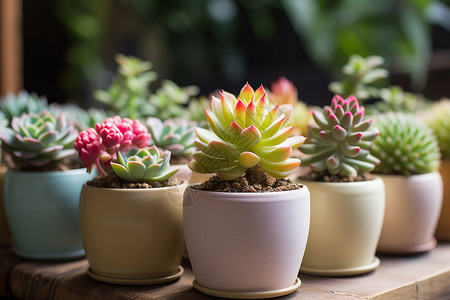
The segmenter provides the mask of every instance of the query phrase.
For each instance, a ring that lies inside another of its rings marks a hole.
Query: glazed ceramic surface
[[[179,169],[175,176],[176,177],[190,184],[200,183],[206,181],[211,177],[215,175],[214,173],[205,174],[194,172],[189,168],[187,164],[180,164],[178,165],[171,165],[170,164],[169,169]]]
[[[95,175],[86,173],[86,169],[77,169],[75,170],[48,172],[24,172],[8,171],[5,176],[4,189],[4,201],[6,217],[14,239],[13,251],[20,256],[30,259],[41,260],[62,260],[79,258],[84,256],[80,227],[78,216],[78,210],[80,194],[83,183],[92,178]]]
[[[175,279],[172,275],[180,273],[180,264],[184,244],[182,220],[182,197],[186,184],[178,186],[153,189],[117,189],[101,188],[84,185],[82,192],[80,206],[80,219],[86,255],[90,265],[90,271],[95,274],[95,279],[112,283],[133,284],[143,284],[160,283],[159,279],[164,278]]]
[[[233,193],[207,192],[188,187],[184,195],[184,227],[187,246],[196,282],[200,286],[204,289],[223,292],[232,292],[239,293],[268,292],[276,290],[287,289],[295,285],[299,268],[302,260],[308,234],[310,210],[309,195],[309,190],[305,187],[294,191],[263,193]]]
[[[443,200],[441,212],[436,231],[435,235],[439,240],[446,241],[450,241],[450,160],[443,160],[440,167],[440,172],[443,182]]]
[[[311,223],[309,236],[304,258],[301,268],[301,272],[318,275],[331,276],[342,276],[360,274],[370,271],[377,267],[379,262],[375,255],[376,249],[382,226],[385,205],[384,186],[380,177],[369,181],[357,182],[340,182],[336,183],[303,181],[311,192]]]
[[[386,187],[386,209],[383,227],[378,247],[378,251],[388,253],[418,253],[430,250],[435,247],[436,243],[434,238],[434,234],[440,213],[443,192],[441,175],[437,172],[427,174],[413,175],[408,177],[392,175],[380,175],[384,182]]]

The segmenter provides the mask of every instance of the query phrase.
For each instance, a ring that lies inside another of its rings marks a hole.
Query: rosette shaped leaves
[[[19,117],[13,117],[11,124],[11,128],[6,128],[1,131],[0,137],[2,141],[2,147],[6,153],[10,155],[17,168],[28,166],[38,168],[53,164],[57,164],[63,159],[76,153],[73,145],[78,133],[73,124],[69,122],[62,113],[57,117],[45,110],[37,114],[33,113],[23,114]]]
[[[438,140],[440,150],[442,154],[445,159],[450,159],[450,99],[443,99],[438,102],[434,103],[430,108],[425,115],[425,121],[428,126],[432,129]]]
[[[415,174],[421,174],[433,172],[438,170],[440,162],[440,156],[438,143],[436,138],[431,129],[421,123],[412,115],[401,113],[386,113],[375,118],[375,125],[379,129],[380,135],[371,147],[372,154],[379,158],[381,162],[376,168],[374,172],[386,174],[397,174],[407,176]]]
[[[146,121],[146,123],[148,130],[151,135],[151,142],[159,148],[170,151],[173,156],[189,157],[197,149],[194,142],[195,138],[195,130],[196,122],[189,121],[182,119],[169,119],[163,122],[159,118],[149,117]]]
[[[13,94],[9,94],[4,98],[1,99],[0,104],[0,110],[4,113],[6,118],[11,122],[14,116],[18,117],[25,113],[34,112],[32,113],[37,113],[45,109],[48,109],[48,100],[44,97],[40,97],[33,93],[29,93],[25,91],[20,91],[17,95]]]
[[[309,127],[309,134],[311,138],[311,143],[303,145],[300,150],[309,156],[302,159],[304,165],[309,165],[313,171],[318,172],[327,170],[332,174],[341,174],[353,178],[363,172],[371,172],[379,162],[377,158],[371,155],[368,149],[373,141],[379,134],[377,130],[369,130],[372,124],[372,120],[364,120],[364,107],[359,106],[358,100],[354,97],[350,97],[345,100],[336,94],[332,100],[331,105],[319,111],[313,111],[313,117],[316,124]]]
[[[238,97],[224,91],[220,92],[220,99],[212,95],[211,104],[211,110],[206,110],[206,116],[211,130],[196,128],[197,140],[196,144],[200,151],[194,153],[193,158],[189,166],[193,171],[201,173],[216,173],[218,177],[224,180],[232,180],[238,178],[249,168],[259,165],[269,174],[277,178],[283,178],[287,176],[300,164],[300,160],[296,158],[290,158],[293,149],[298,147],[304,142],[305,138],[301,136],[290,137],[293,127],[288,125],[292,116],[292,105],[279,105],[271,106],[263,86],[254,91],[248,82],[242,89]]]
[[[163,181],[168,179],[177,173],[178,169],[168,170],[171,153],[168,150],[163,152],[155,146],[153,146],[148,149],[141,149],[137,151],[130,151],[129,156],[125,159],[120,151],[117,156],[119,162],[111,162],[111,166],[115,173],[121,178],[125,180],[134,182],[145,181],[149,182],[154,181]]]

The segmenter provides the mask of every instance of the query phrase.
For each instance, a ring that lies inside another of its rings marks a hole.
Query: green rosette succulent
[[[380,67],[384,64],[384,59],[379,56],[371,56],[364,58],[358,55],[351,55],[347,64],[343,66],[342,71],[343,77],[341,81],[337,81],[330,83],[329,88],[330,91],[343,97],[355,96],[362,104],[365,100],[378,97],[378,88],[374,86],[376,82],[382,79],[387,78],[389,74],[387,70]]]
[[[369,148],[371,144],[379,134],[377,130],[369,130],[372,124],[372,120],[364,120],[364,107],[360,106],[357,99],[352,96],[346,99],[344,99],[337,95],[332,99],[331,106],[326,106],[323,110],[313,110],[313,118],[316,124],[309,127],[310,143],[304,145],[299,149],[308,156],[302,158],[303,164],[310,167],[312,171],[317,172],[327,170],[332,174],[341,174],[348,177],[354,178],[363,172],[371,172],[380,161],[370,153]]]
[[[379,158],[381,162],[375,169],[375,173],[391,174],[395,174],[407,176],[415,174],[421,174],[433,172],[438,170],[440,162],[440,156],[438,143],[436,138],[431,129],[417,120],[417,118],[412,115],[398,112],[394,113],[393,112],[380,115],[375,119],[375,124],[381,134],[370,148],[373,155]]]
[[[201,173],[215,173],[221,180],[233,180],[241,176],[247,169],[258,165],[267,173],[277,178],[283,178],[289,175],[300,163],[299,159],[290,157],[292,150],[303,144],[305,138],[301,136],[290,136],[294,127],[289,125],[293,110],[291,105],[287,105],[281,109],[281,105],[272,106],[262,85],[255,92],[248,83],[243,88],[237,98],[233,95],[224,91],[220,92],[220,98],[211,96],[211,109],[204,110],[211,130],[196,128],[197,139],[196,144],[200,151],[193,154],[193,158],[189,166],[193,171]]]
[[[442,99],[432,105],[425,115],[425,121],[428,126],[432,129],[437,138],[441,153],[445,159],[450,159],[450,99]]]
[[[195,152],[196,146],[194,142],[195,138],[195,130],[196,123],[182,119],[168,119],[163,122],[159,118],[149,117],[146,121],[146,123],[148,130],[151,135],[151,143],[161,149],[167,150],[171,152],[172,156],[181,157],[188,157]]]
[[[427,101],[422,95],[406,92],[402,88],[398,86],[391,86],[387,88],[381,88],[378,93],[378,95],[381,101],[378,101],[372,105],[367,109],[367,113],[371,115],[375,115],[381,113],[390,112],[399,112],[412,113],[427,107]]]
[[[147,149],[141,149],[137,151],[130,151],[127,158],[124,157],[119,150],[117,156],[118,162],[110,162],[111,166],[116,175],[125,180],[135,182],[144,181],[148,182],[159,181],[165,181],[177,173],[178,169],[168,170],[171,153],[168,150],[163,152],[155,146],[153,146]]]
[[[36,169],[54,166],[60,163],[63,159],[71,156],[76,153],[73,144],[78,134],[78,132],[72,123],[68,121],[62,113],[56,117],[49,111],[45,110],[39,113],[24,113],[19,117],[13,117],[10,128],[1,129],[0,137],[2,144],[2,148],[11,158],[16,167],[20,169],[25,167]]]
[[[48,109],[48,100],[44,97],[40,97],[33,93],[29,93],[25,91],[20,91],[17,95],[13,94],[9,94],[5,97],[0,99],[0,109],[4,114],[10,123],[14,116],[18,117],[25,113],[34,112],[32,113],[37,113],[45,109]]]

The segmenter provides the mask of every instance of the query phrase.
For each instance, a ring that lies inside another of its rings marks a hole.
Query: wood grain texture
[[[394,299],[450,299],[450,244],[441,244],[431,252],[422,255],[409,257],[396,257],[380,256],[381,264],[379,268],[372,272],[364,275],[336,278],[318,277],[299,274],[303,284],[297,291],[280,299],[373,299],[377,300]],[[51,300],[74,299],[104,299],[119,300],[182,299],[198,299],[203,300],[216,298],[205,295],[195,290],[192,286],[194,276],[188,262],[184,262],[185,274],[177,281],[171,284],[148,286],[125,286],[115,285],[98,282],[90,278],[86,272],[88,265],[86,259],[67,263],[43,263],[19,261],[13,264],[9,277],[11,291],[16,299],[47,299]],[[0,252],[0,265],[4,264],[4,260],[11,259],[12,255],[5,252]],[[0,279],[7,275],[1,274]]]

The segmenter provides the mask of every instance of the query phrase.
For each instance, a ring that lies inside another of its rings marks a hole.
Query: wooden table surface
[[[90,278],[86,272],[88,265],[86,259],[64,263],[51,263],[29,262],[21,260],[14,256],[8,248],[0,249],[0,297],[8,296],[18,299],[105,299],[118,300],[137,299],[141,300],[156,299],[216,299],[195,290],[192,285],[194,277],[188,261],[184,261],[185,272],[179,280],[171,284],[148,286],[124,286],[114,285],[98,282]],[[279,299],[411,299],[450,299],[450,243],[441,244],[431,252],[422,255],[409,257],[399,257],[379,256],[382,264],[374,271],[364,275],[335,278],[318,277],[299,274],[302,284],[297,291]]]

